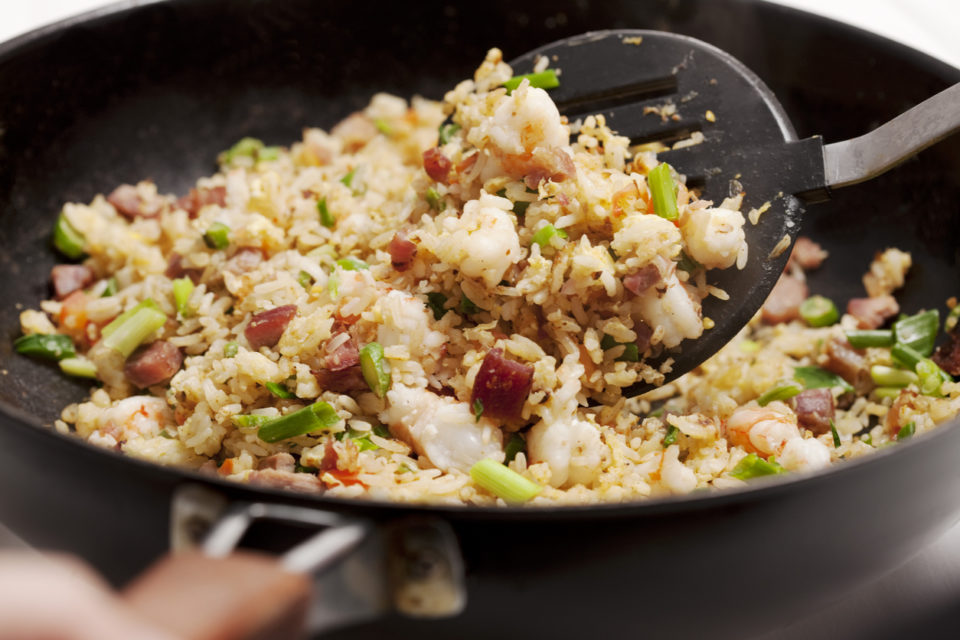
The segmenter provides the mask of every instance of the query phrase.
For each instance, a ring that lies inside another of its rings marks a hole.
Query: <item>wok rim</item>
[[[385,512],[393,517],[416,513],[450,518],[509,521],[629,518],[657,517],[717,510],[745,503],[775,498],[785,493],[814,488],[839,476],[863,473],[893,456],[904,457],[900,450],[918,453],[921,447],[935,447],[960,427],[960,415],[933,429],[892,446],[817,471],[793,472],[750,480],[744,487],[699,490],[683,495],[667,495],[621,502],[604,502],[572,505],[518,506],[457,505],[426,502],[405,502],[376,499],[338,497],[252,485],[185,468],[164,465],[93,445],[76,435],[64,434],[25,411],[0,398],[0,416],[5,428],[21,429],[28,437],[48,438],[50,442],[69,447],[97,459],[114,461],[139,468],[143,473],[175,477],[179,484],[200,484],[214,487],[227,493],[244,494],[244,499],[310,503],[313,507],[343,512]],[[935,75],[960,81],[960,69],[943,60],[877,33],[818,14],[764,0],[731,0],[738,4],[763,4],[769,10],[781,13],[786,20],[802,19],[838,30],[855,39],[864,39],[915,66],[924,68]],[[20,52],[74,26],[91,23],[143,7],[176,3],[178,0],[117,0],[111,3],[57,20],[33,29],[0,43],[0,64]],[[725,51],[719,49],[754,75],[754,71]],[[716,50],[716,44],[700,41]],[[787,124],[792,128],[788,113]]]

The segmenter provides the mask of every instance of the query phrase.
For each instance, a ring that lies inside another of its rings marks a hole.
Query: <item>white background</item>
[[[913,560],[877,581],[853,592],[826,609],[812,613],[808,618],[764,636],[761,640],[797,640],[816,637],[825,638],[881,637],[912,619],[924,624],[924,612],[945,606],[960,612],[960,526],[956,526],[938,541],[920,552]],[[780,3],[815,12],[876,32],[914,47],[960,67],[960,0],[775,0]],[[0,42],[42,25],[107,4],[104,0],[0,0]],[[0,524],[0,548],[4,543],[3,528]],[[127,0],[132,5],[138,0]]]

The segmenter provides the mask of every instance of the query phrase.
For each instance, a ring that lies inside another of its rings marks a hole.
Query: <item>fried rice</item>
[[[163,464],[195,468],[239,481],[359,498],[468,504],[612,502],[742,485],[756,475],[818,470],[932,428],[960,411],[960,386],[947,376],[928,394],[917,376],[893,391],[870,378],[873,368],[895,366],[890,347],[852,348],[847,332],[867,325],[853,312],[826,326],[812,327],[795,312],[759,314],[737,338],[697,370],[636,399],[621,393],[636,382],[663,384],[671,350],[696,339],[713,324],[699,309],[705,296],[728,297],[707,283],[707,270],[742,267],[747,257],[741,194],[717,204],[701,200],[670,170],[678,215],[672,220],[656,211],[648,176],[659,162],[609,129],[600,115],[568,123],[545,91],[523,80],[511,91],[502,86],[514,73],[494,48],[474,76],[448,93],[442,103],[377,94],[366,108],[326,131],[312,128],[287,149],[245,138],[219,157],[220,169],[178,200],[148,181],[124,186],[87,204],[67,203],[58,224],[81,241],[84,261],[53,275],[57,296],[20,316],[25,336],[68,335],[77,354],[60,361],[63,370],[98,378],[88,401],[66,407],[55,427],[100,446]],[[909,268],[909,254],[890,249],[869,267],[869,299],[890,298]],[[471,470],[490,459],[535,486],[521,501]],[[124,322],[144,308],[161,322],[129,348],[120,347]],[[803,260],[797,259],[784,277],[806,297]]]

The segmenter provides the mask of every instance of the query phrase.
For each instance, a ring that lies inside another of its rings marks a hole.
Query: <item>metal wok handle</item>
[[[919,104],[867,134],[848,140],[825,145],[823,151],[825,177],[827,187],[841,187],[858,183],[881,174],[907,158],[960,130],[960,82]]]
[[[252,640],[256,638],[294,638],[377,617],[391,610],[413,617],[443,617],[458,614],[465,604],[462,563],[454,535],[446,523],[433,519],[411,518],[384,525],[312,508],[268,503],[227,504],[223,498],[206,488],[191,486],[179,491],[174,500],[171,524],[172,553],[160,559],[124,591],[124,598],[141,616],[187,640]],[[279,556],[237,548],[254,525],[272,526],[280,523],[320,530]]]

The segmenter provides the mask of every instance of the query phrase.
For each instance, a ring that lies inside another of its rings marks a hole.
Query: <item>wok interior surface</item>
[[[76,551],[96,564],[116,584],[128,580],[166,547],[170,494],[187,476],[98,451],[18,420],[25,415],[50,425],[64,405],[82,398],[88,385],[68,380],[52,367],[11,353],[20,311],[48,297],[48,273],[56,258],[49,246],[50,229],[63,201],[85,201],[120,184],[151,177],[162,192],[185,193],[198,177],[213,172],[217,153],[247,134],[271,144],[290,144],[305,126],[329,127],[380,91],[437,98],[472,72],[490,46],[500,46],[507,60],[552,40],[594,29],[629,28],[665,29],[697,37],[728,51],[756,72],[780,98],[801,137],[822,133],[826,143],[860,135],[959,79],[958,70],[872,35],[778,6],[733,1],[572,2],[392,3],[232,0],[173,1],[111,11],[44,30],[0,47],[0,293],[0,370],[0,421],[0,517],[33,544]],[[458,618],[429,622],[394,618],[341,632],[342,637],[379,637],[384,631],[428,637],[552,634],[558,637],[625,630],[656,637],[706,633],[716,637],[739,637],[766,628],[902,560],[955,520],[960,501],[960,429],[953,427],[827,475],[722,497],[702,497],[658,504],[516,513],[353,504],[208,482],[233,499],[267,499],[316,505],[379,520],[417,513],[439,514],[451,523],[459,537],[467,569],[468,607]],[[937,145],[878,180],[837,192],[831,202],[808,208],[804,232],[824,245],[831,257],[810,279],[810,289],[840,302],[863,294],[860,279],[876,250],[892,245],[912,253],[915,265],[898,297],[905,312],[938,307],[958,290],[960,139]]]

